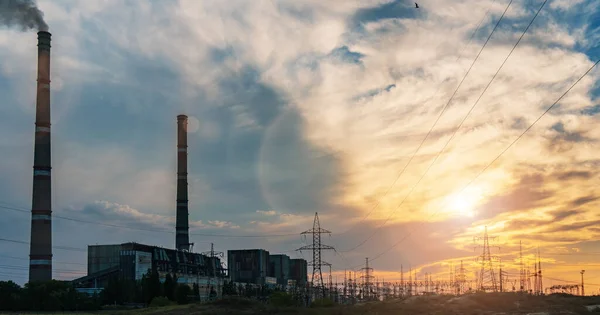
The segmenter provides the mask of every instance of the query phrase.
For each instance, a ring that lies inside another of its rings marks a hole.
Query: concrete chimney
[[[32,213],[30,247],[29,282],[36,281],[46,281],[52,279],[52,239],[51,216],[51,148],[50,123],[50,51],[51,33],[41,30],[38,34],[38,65],[35,134],[32,201]]]
[[[176,221],[176,249],[189,251],[190,246],[189,237],[189,227],[188,218],[189,214],[188,209],[188,192],[187,169],[187,131],[188,117],[185,115],[178,115],[177,120],[177,182]]]

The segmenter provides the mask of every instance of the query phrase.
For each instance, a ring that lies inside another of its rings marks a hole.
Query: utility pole
[[[500,277],[499,286],[500,292],[503,292],[503,279],[502,262],[500,257],[499,260],[499,279]]]
[[[413,284],[412,275],[412,268],[409,264],[409,278],[408,291],[408,295],[411,296],[412,296],[412,282]]]
[[[539,295],[543,295],[543,285],[542,276],[541,259],[540,252],[538,246],[538,281]]]
[[[580,275],[581,273],[581,288],[582,296],[585,296],[584,285],[584,276],[585,270],[581,270]]]
[[[347,286],[348,282],[347,275],[347,270],[345,270],[344,273],[344,279],[343,294],[345,300],[347,297]]]
[[[316,212],[314,217],[313,228],[301,233],[303,235],[311,234],[313,241],[311,245],[307,245],[297,249],[297,251],[308,250],[312,250],[313,258],[309,265],[313,267],[313,271],[311,279],[312,285],[316,290],[315,294],[315,298],[325,298],[325,289],[322,272],[322,265],[330,265],[327,263],[322,261],[322,250],[336,250],[332,246],[321,244],[321,234],[327,234],[331,235],[330,231],[321,228],[319,220],[318,213]]]

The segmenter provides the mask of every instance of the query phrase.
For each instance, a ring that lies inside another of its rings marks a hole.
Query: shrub
[[[284,307],[293,306],[296,304],[292,295],[289,294],[284,292],[275,292],[270,295],[270,303],[275,306]]]
[[[169,298],[162,296],[157,297],[153,298],[150,304],[150,307],[162,307],[166,306],[173,305],[173,302],[168,299]]]
[[[192,293],[192,289],[186,284],[178,284],[177,287],[175,296],[177,303],[181,305],[184,304],[188,304],[189,302],[189,297]]]
[[[326,298],[321,298],[323,299],[318,299],[314,300],[311,304],[311,307],[330,307],[334,306],[335,303],[330,299]]]

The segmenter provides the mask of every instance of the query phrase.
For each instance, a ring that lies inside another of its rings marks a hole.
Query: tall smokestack
[[[51,33],[41,30],[38,34],[38,66],[35,135],[33,177],[32,210],[30,253],[29,281],[46,281],[52,279],[52,250],[51,217],[51,149],[50,122],[50,51]]]
[[[189,214],[188,209],[188,197],[187,164],[187,121],[188,117],[185,115],[177,115],[177,136],[178,140],[177,145],[177,179],[176,224],[176,249],[189,251],[189,227],[188,218]]]

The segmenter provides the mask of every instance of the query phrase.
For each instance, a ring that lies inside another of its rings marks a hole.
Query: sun
[[[471,194],[464,193],[458,194],[451,195],[448,201],[449,213],[454,215],[472,218],[476,215],[476,207],[481,197],[479,194]]]

